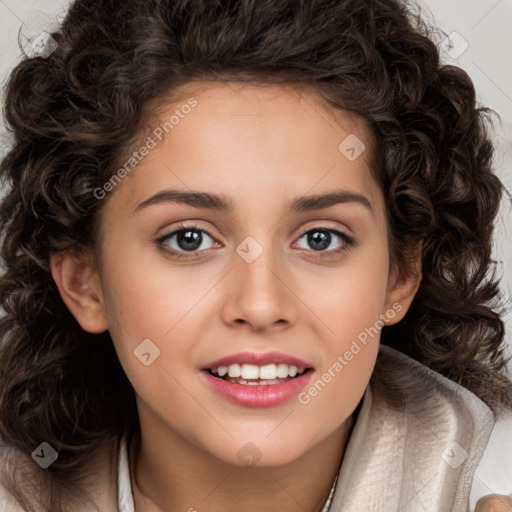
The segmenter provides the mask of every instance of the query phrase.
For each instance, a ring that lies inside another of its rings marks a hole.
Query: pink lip
[[[233,354],[214,361],[202,366],[200,370],[206,370],[216,368],[220,366],[228,366],[232,364],[251,364],[259,366],[262,366],[273,363],[278,364],[286,364],[300,368],[313,368],[311,364],[295,357],[279,352],[256,353],[248,352],[240,352],[242,353]]]
[[[209,373],[207,369],[199,372],[208,386],[227,400],[232,403],[243,406],[257,408],[273,407],[281,404],[289,400],[296,395],[304,388],[311,378],[315,371],[310,370],[299,376],[281,383],[272,385],[245,385],[233,383],[216,377]]]

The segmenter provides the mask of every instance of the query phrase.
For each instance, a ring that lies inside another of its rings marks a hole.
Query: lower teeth
[[[227,381],[230,382],[237,384],[248,385],[272,385],[279,384],[285,382],[291,378],[289,377],[285,379],[277,379],[269,380],[271,379],[265,380],[261,379],[255,380],[243,380],[245,379],[234,380],[230,378],[226,378]]]

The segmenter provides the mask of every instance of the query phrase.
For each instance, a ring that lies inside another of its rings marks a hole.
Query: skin
[[[478,501],[476,507],[475,512],[512,512],[512,500],[509,496],[494,494],[496,495],[489,495],[482,498]]]
[[[163,102],[158,112],[163,121],[192,95],[199,103],[103,201],[98,251],[79,256],[69,253],[54,254],[51,259],[52,274],[66,304],[84,330],[97,334],[108,329],[123,367],[135,390],[141,425],[141,439],[135,454],[135,504],[137,510],[163,510],[234,511],[243,510],[319,511],[328,495],[353,425],[353,414],[367,387],[377,355],[379,336],[375,336],[307,405],[294,398],[279,406],[255,409],[230,403],[207,387],[198,368],[209,362],[232,353],[281,351],[310,362],[315,369],[310,383],[327,371],[365,328],[372,327],[383,313],[385,325],[402,320],[421,281],[420,260],[410,274],[395,268],[389,257],[387,220],[383,195],[369,168],[372,141],[361,119],[330,106],[313,91],[278,85],[266,86],[212,83],[190,83],[182,92],[183,102]],[[167,188],[208,192],[225,196],[234,204],[232,213],[167,202],[133,212],[142,201]],[[355,201],[306,212],[290,212],[290,201],[303,196],[328,193],[341,188],[366,197],[372,210]],[[202,247],[193,257],[172,257],[169,251],[181,251],[175,235],[158,245],[156,239],[177,229],[180,222],[205,230]],[[356,241],[351,247],[333,233],[328,250],[314,251],[303,230],[338,229]],[[352,162],[337,147],[351,133],[366,144],[366,150]],[[150,339],[160,350],[160,356],[147,367],[133,353],[143,339]],[[264,250],[251,264],[243,260],[235,250],[250,235]],[[256,447],[259,459],[255,466],[247,466],[238,454],[249,442]],[[402,308],[389,318],[394,303]]]

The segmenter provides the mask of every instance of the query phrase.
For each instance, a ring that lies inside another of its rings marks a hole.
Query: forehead
[[[144,113],[148,130],[171,118],[173,114],[193,98],[199,104],[193,110],[195,120],[205,125],[214,117],[223,119],[223,125],[236,125],[237,119],[240,125],[251,123],[255,131],[254,136],[273,129],[273,134],[294,135],[295,141],[306,135],[308,140],[329,142],[338,140],[341,134],[356,134],[365,141],[367,151],[361,156],[365,163],[371,164],[370,156],[375,140],[364,119],[352,111],[335,107],[326,100],[311,85],[286,83],[253,83],[209,81],[192,81],[174,90],[168,95],[154,100],[145,105]],[[265,140],[267,147],[273,141]],[[327,133],[328,139],[324,140]]]
[[[133,205],[163,186],[185,189],[206,189],[233,196],[236,203],[247,204],[248,196],[240,193],[242,188],[266,194],[267,198],[290,195],[324,192],[326,188],[338,188],[345,184],[359,192],[366,190],[368,196],[375,196],[375,184],[371,174],[373,139],[363,119],[351,112],[338,109],[328,103],[313,88],[288,84],[261,84],[211,81],[207,82],[191,82],[146,106],[146,121],[143,142],[149,137],[154,142],[151,149],[116,190],[115,196],[124,188],[124,199]]]

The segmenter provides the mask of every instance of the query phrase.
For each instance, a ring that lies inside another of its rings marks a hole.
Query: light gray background
[[[508,195],[503,202],[495,242],[495,256],[498,261],[497,270],[503,275],[502,282],[505,303],[512,303],[512,58],[512,0],[421,0],[420,4],[424,18],[437,25],[444,33],[438,34],[436,41],[442,50],[443,62],[457,65],[466,70],[476,84],[478,103],[492,108],[501,116],[502,124],[498,124],[495,138],[498,149],[495,165],[498,174],[508,189]],[[52,32],[65,12],[69,2],[65,0],[0,0],[0,85],[4,84],[6,76],[22,55],[17,43],[18,31],[22,27],[22,42],[37,35],[42,31]],[[494,492],[512,495],[512,419],[498,423],[477,472],[472,494],[472,507],[478,497]],[[512,307],[505,317],[508,343],[512,346]],[[9,141],[3,140],[3,148],[7,147]]]

